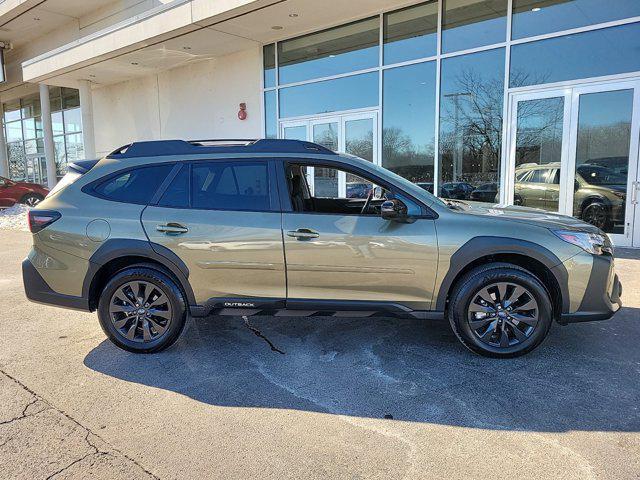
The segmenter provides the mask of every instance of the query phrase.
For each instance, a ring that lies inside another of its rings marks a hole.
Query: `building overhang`
[[[310,2],[306,0],[220,0],[213,2],[206,0],[174,0],[166,4],[23,62],[22,67],[23,80],[27,82],[74,86],[78,80],[89,80],[97,84],[111,84],[182,66],[190,63],[219,57],[282,39],[372,15],[382,11],[413,4],[415,0],[390,1],[386,0],[325,0],[321,2]]]

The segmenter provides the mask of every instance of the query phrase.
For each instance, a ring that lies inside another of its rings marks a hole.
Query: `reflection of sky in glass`
[[[316,114],[337,111],[376,106],[378,105],[378,72],[369,73],[286,88],[280,89],[280,114],[281,118]]]
[[[394,12],[384,15],[384,64],[391,64],[410,60],[432,56],[436,54],[437,19],[438,7],[437,1],[424,4]]]
[[[284,129],[284,138],[287,139],[307,141],[307,128],[305,124],[300,126],[286,127]]]
[[[263,47],[263,57],[264,79],[264,88],[274,87],[276,82],[275,79],[275,44],[271,44]]]
[[[379,66],[379,18],[373,18],[282,42],[278,44],[279,78],[279,84],[284,84],[331,76],[339,74]]]
[[[436,66],[435,62],[429,62],[385,70],[383,84],[383,164],[386,168],[397,169],[412,164],[431,165],[430,171],[432,176],[434,154],[435,100]],[[432,179],[419,178],[426,181]]]
[[[265,115],[265,128],[266,138],[277,138],[277,124],[276,101],[276,92],[273,90],[264,93]]]
[[[506,41],[506,22],[507,0],[477,0],[471,3],[466,0],[447,0],[443,8],[442,47],[443,53],[451,52],[498,43]]]
[[[640,70],[640,23],[636,23],[604,29],[513,46],[511,57],[510,86],[514,87],[624,73]]]
[[[513,38],[517,39],[580,27],[605,22],[626,18],[640,15],[640,1],[636,0],[590,0],[514,0],[513,4],[514,12],[512,23]]]

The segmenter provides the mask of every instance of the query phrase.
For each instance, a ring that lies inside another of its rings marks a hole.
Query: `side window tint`
[[[143,204],[147,204],[150,200],[162,182],[173,168],[173,163],[133,169],[116,176],[97,185],[94,189],[96,194],[110,200],[128,203]]]
[[[189,206],[189,165],[183,165],[181,169],[171,183],[163,195],[158,205],[163,207],[184,208]]]
[[[252,162],[234,161],[232,162],[210,162],[192,165],[193,188],[192,195],[192,207],[197,208],[235,210],[271,211],[269,188],[268,164],[264,162]]]

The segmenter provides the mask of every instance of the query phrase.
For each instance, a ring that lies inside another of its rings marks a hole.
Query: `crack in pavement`
[[[282,354],[286,354],[285,352],[279,349],[264,335],[257,328],[250,324],[247,316],[242,316],[244,322],[248,329],[252,331],[255,335],[264,340],[270,347],[272,351]]]
[[[112,446],[101,437],[75,419],[70,415],[52,405],[31,389],[19,380],[0,368],[0,374],[4,375],[29,393],[35,398],[26,405],[21,416],[11,420],[0,423],[2,425],[31,416],[36,415],[50,409],[54,410],[75,424],[86,432],[84,440],[94,451],[84,455],[63,468],[47,477],[48,480],[58,475],[74,465],[93,455],[110,455],[110,452],[99,449],[88,437],[93,436],[109,447],[110,451],[118,454],[125,458],[155,480],[161,480],[155,475],[143,466],[137,461],[123,452]],[[31,414],[27,414],[28,408],[39,401],[43,402],[48,408]],[[7,439],[1,446],[7,443],[11,439]]]

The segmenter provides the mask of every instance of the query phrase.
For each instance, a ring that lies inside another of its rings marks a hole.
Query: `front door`
[[[280,133],[281,138],[311,141],[324,146],[336,152],[351,154],[372,162],[376,164],[380,164],[378,156],[377,111],[370,112],[341,114],[310,119],[281,122]],[[363,189],[354,178],[331,169],[317,168],[310,167],[307,172],[307,179],[312,192],[322,196],[332,196],[344,198],[352,198],[363,195]],[[338,174],[338,178],[331,176]]]
[[[640,81],[632,81],[583,86],[574,86],[556,90],[546,90],[512,94],[510,98],[509,139],[509,160],[506,166],[505,191],[501,200],[509,204],[523,205],[574,216],[599,227],[608,234],[617,246],[640,246],[640,209],[637,205],[640,186],[638,175],[638,139],[640,132]]]
[[[380,200],[370,202],[373,208],[365,209],[365,200],[359,197],[339,196],[336,188],[327,183],[310,195],[303,172],[307,165],[288,165],[287,172],[289,194],[292,198],[293,212],[283,212],[283,228],[287,269],[288,306],[312,301],[314,309],[325,300],[344,302],[345,307],[362,301],[385,303],[390,307],[400,305],[417,310],[428,310],[431,306],[438,254],[434,219],[418,218],[412,223],[399,223],[381,218],[379,211]],[[353,184],[364,185],[368,192],[376,181],[330,166],[322,166],[324,178],[349,178]],[[422,207],[408,198],[401,198],[407,205],[411,215],[420,215]],[[367,305],[360,305],[359,310],[367,310]],[[316,173],[321,166],[315,166]]]

